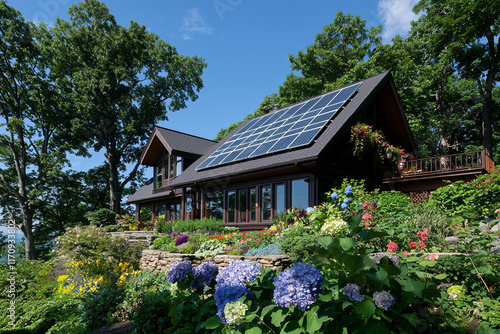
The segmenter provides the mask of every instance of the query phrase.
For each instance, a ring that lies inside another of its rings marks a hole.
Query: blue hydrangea
[[[394,297],[388,292],[384,290],[383,290],[379,292],[374,292],[373,295],[374,302],[376,306],[384,310],[386,310],[394,305],[395,305],[396,301]]]
[[[306,210],[307,213],[309,213],[315,210],[313,209],[315,208],[309,207],[307,207]]]
[[[219,274],[216,279],[217,283],[216,287],[226,285],[238,285],[246,286],[247,281],[249,283],[254,281],[256,277],[260,272],[260,264],[256,262],[249,262],[238,260],[231,260],[229,266],[222,268]]]
[[[314,303],[314,298],[318,296],[321,292],[321,287],[323,280],[323,278],[320,271],[314,268],[311,264],[305,263],[296,263],[290,268],[280,273],[274,278],[273,283],[275,286],[274,294],[273,295],[276,305],[283,307],[288,307],[292,305],[297,305],[300,310],[305,311]]]
[[[214,299],[216,303],[218,310],[216,314],[221,318],[221,321],[225,323],[226,321],[224,314],[224,308],[227,303],[231,303],[236,301],[250,291],[249,289],[241,285],[228,285],[226,286],[219,286],[216,290],[214,294]]]
[[[216,278],[217,283],[215,287],[216,291],[215,290],[214,298],[218,309],[217,314],[223,322],[227,322],[224,316],[224,308],[227,303],[231,303],[236,301],[245,294],[250,297],[254,294],[246,287],[246,283],[252,283],[260,272],[260,264],[256,262],[247,262],[239,260],[233,261],[232,260],[228,266],[221,269]]]
[[[196,289],[202,287],[204,283],[208,285],[214,280],[215,280],[219,270],[217,266],[212,262],[204,262],[198,266],[192,268],[193,274],[193,281],[191,286]]]
[[[353,284],[349,283],[342,290],[342,292],[349,300],[354,302],[357,301],[359,302],[364,300],[365,296],[360,294],[360,288],[357,284]]]
[[[351,194],[352,192],[352,186],[348,185],[347,187],[346,185],[345,192],[345,193],[347,196]]]
[[[331,195],[332,200],[335,200],[338,196],[339,195],[335,192],[334,191]]]
[[[347,209],[348,207],[347,203],[343,202],[345,203],[342,203],[340,207],[342,208],[340,209]]]
[[[186,261],[174,262],[167,271],[167,281],[174,283],[182,281],[186,281],[188,273],[192,273],[192,266],[190,261],[184,260]]]

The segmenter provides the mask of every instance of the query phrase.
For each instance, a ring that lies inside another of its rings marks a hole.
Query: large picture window
[[[295,179],[297,180],[292,180],[291,185],[292,189],[291,190],[291,208],[305,209],[309,206],[308,199],[309,185],[306,179]]]
[[[205,215],[208,219],[212,217],[218,220],[223,220],[223,196],[224,196],[222,191],[215,191],[217,192],[213,192],[207,193],[205,195],[205,207],[206,211]]]
[[[275,213],[278,214],[284,212],[286,209],[286,199],[285,184],[279,184],[275,185]]]
[[[243,189],[238,191],[238,200],[239,204],[238,208],[239,216],[239,222],[243,222],[241,223],[247,222],[247,189]]]
[[[272,187],[270,186],[262,186],[261,189],[261,220],[264,221],[269,221],[271,218],[272,196]]]
[[[227,221],[230,222],[235,222],[236,199],[236,192],[234,191],[228,191],[227,194]]]

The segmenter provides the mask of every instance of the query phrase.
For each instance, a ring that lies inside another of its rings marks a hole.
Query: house
[[[325,192],[331,189],[334,183],[346,177],[366,179],[370,187],[384,187],[388,189],[401,189],[409,193],[419,194],[431,191],[440,186],[448,171],[427,169],[428,163],[420,162],[418,167],[413,165],[417,159],[402,162],[399,167],[374,159],[374,152],[366,152],[362,160],[353,155],[353,146],[350,142],[351,127],[358,122],[366,123],[383,132],[386,139],[392,144],[400,147],[413,156],[417,156],[416,148],[390,72],[386,72],[367,79],[277,110],[242,123],[219,143],[160,127],[155,128],[140,158],[141,164],[153,167],[154,175],[151,182],[142,187],[128,199],[128,203],[137,205],[137,219],[140,207],[149,206],[153,208],[153,216],[166,214],[166,220],[184,220],[213,217],[223,220],[227,225],[248,229],[259,229],[269,226],[273,218],[290,208],[307,208],[321,203]],[[485,164],[493,162],[482,153],[471,170],[467,163],[460,165],[460,173],[454,172],[458,178],[471,177],[487,171]]]

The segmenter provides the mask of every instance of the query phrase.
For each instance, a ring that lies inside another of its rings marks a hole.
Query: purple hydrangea
[[[186,281],[188,273],[192,273],[192,266],[190,261],[184,260],[186,261],[178,261],[173,263],[167,271],[167,281],[174,283],[182,281]]]
[[[256,262],[247,262],[239,260],[230,261],[229,266],[222,268],[216,278],[217,283],[215,289],[214,298],[218,309],[217,314],[223,322],[227,322],[224,316],[224,308],[226,304],[237,301],[238,299],[246,294],[251,296],[251,291],[246,287],[246,283],[252,283],[260,272],[260,264]]]
[[[394,254],[384,253],[379,253],[375,255],[374,260],[375,263],[380,263],[381,259],[385,257],[389,258],[393,264],[395,266],[399,268],[400,264],[400,260],[398,256]]]
[[[204,262],[198,266],[192,268],[193,276],[193,281],[191,286],[196,289],[202,287],[204,283],[208,285],[215,279],[218,273],[218,267],[212,262]]]
[[[360,294],[360,288],[357,284],[353,284],[349,283],[342,289],[342,293],[351,301],[355,302],[356,301],[361,302],[359,301],[363,301],[365,296]]]
[[[188,241],[189,240],[189,236],[185,234],[181,234],[177,236],[175,240],[175,246],[178,246]]]
[[[288,307],[292,305],[297,305],[300,310],[305,311],[314,303],[314,298],[318,296],[321,292],[321,287],[323,280],[323,278],[320,271],[314,268],[311,264],[305,263],[297,263],[288,269],[278,274],[274,279],[275,290],[273,295],[275,303],[279,306],[284,307]]]
[[[384,310],[386,310],[394,305],[396,302],[395,298],[388,292],[384,290],[383,290],[379,292],[374,292],[373,295],[374,302],[376,306]]]

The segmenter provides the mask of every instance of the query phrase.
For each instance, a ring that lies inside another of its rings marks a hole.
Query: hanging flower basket
[[[376,151],[380,162],[387,162],[394,166],[397,166],[401,159],[401,155],[404,154],[404,150],[400,147],[395,147],[386,140],[384,134],[379,130],[374,130],[373,126],[362,123],[356,123],[351,129],[351,137],[350,142],[354,144],[353,154],[362,159],[362,153],[371,149]]]

